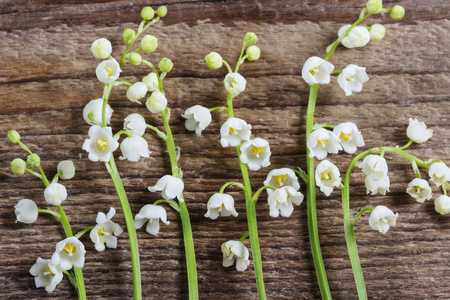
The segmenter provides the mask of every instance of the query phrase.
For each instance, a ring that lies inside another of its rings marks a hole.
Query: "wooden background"
[[[314,55],[325,56],[324,50],[336,37],[337,30],[343,25],[354,21],[365,4],[363,0],[333,1],[274,0],[258,1],[122,1],[2,0],[0,4],[1,82],[0,130],[2,135],[0,165],[0,293],[2,299],[76,299],[76,294],[65,278],[52,294],[36,288],[29,269],[38,257],[49,258],[63,233],[55,218],[43,214],[33,225],[15,223],[13,207],[20,199],[29,198],[46,208],[42,182],[30,175],[16,177],[10,173],[9,162],[17,157],[26,158],[26,153],[5,139],[8,129],[18,129],[24,143],[41,156],[44,169],[52,178],[59,160],[72,159],[78,169],[74,179],[64,182],[70,197],[62,204],[76,232],[94,224],[98,211],[107,212],[112,205],[118,210],[114,220],[125,228],[123,217],[112,183],[102,163],[91,163],[81,148],[89,128],[82,118],[83,107],[91,100],[101,96],[101,85],[95,77],[96,59],[90,54],[90,45],[96,38],[105,37],[113,43],[113,56],[119,57],[125,47],[120,35],[125,27],[136,28],[140,21],[140,9],[146,5],[168,5],[168,15],[148,31],[159,38],[159,48],[146,58],[156,64],[164,56],[173,59],[174,68],[165,81],[165,90],[173,113],[171,122],[176,143],[181,149],[180,165],[184,171],[185,195],[191,217],[196,248],[200,299],[257,299],[252,263],[243,274],[221,266],[220,245],[227,240],[240,238],[247,230],[242,191],[231,188],[239,216],[212,220],[204,218],[207,200],[224,182],[241,180],[234,149],[220,147],[219,130],[226,118],[225,113],[214,112],[212,124],[199,137],[185,129],[181,113],[190,106],[200,104],[209,107],[224,105],[226,96],[222,82],[227,70],[210,71],[201,59],[211,51],[217,51],[233,65],[237,58],[245,32],[252,31],[258,35],[262,55],[259,61],[242,65],[240,72],[247,80],[247,90],[235,100],[235,114],[253,125],[253,136],[268,139],[272,150],[271,166],[250,174],[253,187],[258,189],[271,169],[285,167],[305,167],[305,118],[309,88],[299,75],[306,58]],[[366,141],[366,147],[403,145],[407,142],[406,131],[409,117],[418,118],[435,131],[429,143],[411,146],[411,152],[424,159],[441,158],[450,166],[449,73],[449,3],[441,0],[384,1],[387,8],[399,3],[408,9],[404,20],[396,23],[387,15],[377,15],[364,24],[383,23],[387,29],[386,39],[359,49],[338,48],[331,61],[339,70],[351,62],[366,67],[370,79],[360,94],[346,97],[334,78],[331,84],[320,87],[315,122],[334,124],[351,121],[358,125]],[[386,153],[392,190],[385,197],[366,195],[361,171],[353,175],[351,207],[353,213],[368,205],[386,205],[399,214],[398,225],[383,236],[369,228],[366,214],[357,226],[357,242],[370,299],[450,299],[450,217],[436,214],[432,200],[420,205],[405,193],[406,184],[415,177],[408,161]],[[311,258],[306,219],[306,201],[288,218],[271,218],[264,194],[257,206],[258,222],[267,295],[271,299],[318,299],[320,295]],[[187,299],[186,274],[180,220],[176,213],[167,209],[170,226],[162,225],[158,237],[149,236],[143,229],[138,231],[145,299]],[[318,193],[319,232],[330,286],[335,299],[356,299],[356,290],[344,240],[340,194],[336,191],[328,198]],[[131,267],[127,234],[123,232],[118,241],[118,248],[97,253],[87,234],[83,239],[87,252],[84,274],[89,299],[130,299],[132,294]],[[169,171],[169,161],[163,145],[153,134],[146,133],[152,156],[137,163],[120,161],[118,165],[134,214],[143,206],[160,198],[146,189]],[[140,112],[152,125],[161,126],[161,120],[125,98],[125,88],[120,87],[113,90],[110,103],[114,110],[111,127],[116,131],[121,129],[123,120],[129,113]],[[134,82],[141,79],[150,70],[125,64],[121,79]],[[328,156],[344,174],[352,155],[340,154]],[[441,193],[433,186],[434,198]]]

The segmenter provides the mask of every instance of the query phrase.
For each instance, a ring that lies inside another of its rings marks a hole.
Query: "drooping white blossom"
[[[426,124],[424,122],[420,122],[416,119],[409,118],[409,125],[407,129],[407,137],[417,143],[421,143],[425,142],[430,138],[432,137],[433,130],[427,128]]]
[[[237,218],[238,214],[235,209],[234,204],[234,200],[232,196],[227,194],[216,193],[208,199],[207,208],[207,212],[205,215],[206,218],[210,218],[213,220],[217,219],[219,215],[224,217],[232,215]]]
[[[112,131],[111,127],[101,127],[93,124],[89,130],[88,134],[90,138],[85,140],[82,149],[88,152],[89,154],[88,156],[89,160],[96,162],[97,161],[108,162],[113,152],[118,148],[119,144],[112,136]]]
[[[197,135],[201,135],[201,132],[211,123],[212,119],[211,113],[209,109],[200,105],[194,105],[186,110],[182,117],[186,119],[185,123],[185,127],[190,131],[195,131]]]
[[[225,78],[224,81],[225,89],[234,97],[235,97],[245,90],[246,84],[246,80],[243,76],[238,73],[228,73]]]
[[[147,100],[146,102],[146,106],[149,110],[150,112],[155,113],[159,113],[163,112],[166,108],[167,104],[167,100],[164,94],[158,91],[154,91],[151,95]]]
[[[78,238],[74,237],[69,237],[57,243],[55,252],[52,256],[51,261],[52,264],[60,266],[61,270],[66,271],[72,268],[73,266],[82,268],[84,264],[86,251],[84,246]]]
[[[83,117],[86,122],[90,125],[96,125],[101,126],[102,124],[102,116],[103,102],[103,98],[99,98],[97,99],[91,100],[84,108],[83,113]],[[106,124],[110,124],[110,122],[113,111],[110,105],[108,104],[107,103],[105,116]]]
[[[250,263],[249,258],[249,251],[242,242],[238,241],[231,240],[222,244],[221,248],[223,255],[223,267],[231,267],[236,261],[236,269],[241,272],[246,270]]]
[[[450,213],[450,197],[445,195],[441,195],[435,199],[435,211],[442,215],[445,215]]]
[[[157,75],[155,72],[151,72],[153,73],[150,73],[142,79],[142,82],[146,84],[149,92],[153,92],[157,90],[159,90],[159,84]]]
[[[92,241],[95,245],[96,250],[100,252],[105,250],[105,243],[108,248],[117,248],[117,236],[123,232],[122,228],[116,223],[111,220],[115,213],[115,209],[111,207],[107,215],[102,212],[98,213],[96,220],[97,225],[90,231],[90,237]]]
[[[342,71],[338,76],[337,80],[339,85],[344,91],[346,96],[350,96],[354,93],[361,92],[364,83],[368,81],[369,79],[364,67],[360,67],[353,64],[348,64]]]
[[[110,55],[112,51],[112,46],[110,41],[104,38],[102,38],[95,40],[91,45],[91,51],[94,56],[95,57],[101,59],[107,59]]]
[[[167,200],[177,198],[180,202],[184,202],[183,196],[184,184],[182,180],[173,176],[169,175],[165,175],[158,180],[155,186],[148,187],[150,192],[162,191],[163,198]]]
[[[336,154],[340,150],[342,150],[342,146],[339,143],[339,137],[334,133],[324,128],[319,128],[310,134],[307,142],[307,146],[310,152],[308,157],[317,157],[317,159],[321,160],[327,157],[328,153]]]
[[[300,205],[304,199],[304,195],[300,192],[290,186],[284,186],[273,191],[273,193],[269,194],[268,199],[268,203],[270,211],[270,216],[277,217],[281,214],[281,216],[285,217],[289,217],[292,213],[294,209],[293,204]]]
[[[135,136],[131,137],[127,137],[121,142],[120,147],[122,154],[119,158],[121,160],[126,160],[136,162],[142,157],[149,157],[151,153],[148,146],[148,142],[144,138],[140,136]]]
[[[366,193],[369,194],[373,195],[378,194],[385,195],[388,190],[389,192],[390,181],[389,177],[386,175],[381,178],[377,180],[374,180],[372,176],[366,176],[365,181],[366,189]]]
[[[56,206],[61,204],[67,197],[67,191],[65,187],[61,184],[54,182],[48,185],[44,191],[44,197],[47,203],[51,204]]]
[[[147,125],[145,120],[143,116],[137,113],[135,113],[128,115],[124,120],[124,126],[123,128],[134,136],[143,136],[147,127]]]
[[[371,176],[374,181],[380,180],[382,178],[386,176],[387,176],[388,171],[388,167],[385,159],[382,157],[378,155],[369,155],[365,157],[363,161],[358,167],[361,168],[363,173],[368,176]]]
[[[16,222],[18,221],[23,223],[30,224],[36,221],[38,217],[38,208],[35,202],[29,199],[22,199],[13,207],[15,208]]]
[[[117,80],[120,74],[121,70],[118,62],[114,59],[109,59],[111,60],[105,60],[103,61],[97,66],[96,71],[96,75],[99,81],[103,83],[108,84],[113,82]]]
[[[450,181],[450,168],[443,163],[444,162],[435,162],[430,166],[429,171],[430,180],[435,183],[437,187],[439,187],[447,181]]]
[[[52,264],[50,259],[43,259],[39,257],[36,261],[36,263],[31,267],[29,271],[32,276],[34,276],[36,288],[44,287],[47,292],[49,293],[54,291],[57,285],[61,282],[63,278],[63,274],[61,269],[59,265]]]
[[[143,98],[146,94],[148,90],[148,88],[146,84],[142,82],[137,82],[135,83],[127,89],[127,94],[126,92],[127,98],[132,102],[134,102],[140,104],[142,103],[139,100]]]
[[[385,206],[379,206],[375,207],[371,214],[369,218],[369,224],[372,229],[377,230],[381,233],[383,233],[383,234],[387,232],[391,226],[395,226],[396,224],[396,220],[398,216],[398,213],[394,214],[392,210],[391,210]]]
[[[355,26],[355,27],[351,29],[347,36],[342,39],[342,45],[348,48],[362,47],[366,45],[370,40],[370,33],[368,29],[362,26]],[[344,33],[351,25],[345,25],[340,28],[338,32],[338,36],[341,37]]]
[[[334,66],[329,62],[319,57],[315,56],[308,58],[304,65],[302,69],[302,77],[309,85],[316,84],[328,84],[330,81],[330,73],[334,70]]]
[[[274,186],[278,188],[289,186],[293,188],[297,191],[300,189],[300,185],[297,177],[293,170],[292,170],[288,168],[281,168],[279,169],[275,169],[270,171],[267,176],[266,180],[264,181],[264,185],[270,185]],[[269,195],[275,192],[271,189],[266,189],[266,190]]]
[[[220,142],[221,142],[222,147],[235,146],[240,145],[242,141],[249,141],[251,134],[251,125],[246,123],[246,121],[239,118],[232,117],[228,119],[222,126],[220,130],[221,138]]]
[[[60,173],[59,177],[64,180],[68,180],[73,178],[75,174],[75,168],[74,163],[70,160],[64,160],[60,162],[57,167],[58,173]]]
[[[248,168],[253,171],[257,171],[262,167],[266,167],[270,165],[270,161],[269,161],[271,154],[269,143],[265,140],[261,138],[256,138],[248,141],[243,144],[240,149],[241,150],[241,154],[239,158],[242,163],[247,164]]]
[[[351,122],[347,122],[339,124],[333,129],[333,133],[337,136],[339,140],[338,140],[342,147],[345,152],[351,154],[355,153],[358,147],[362,147],[365,145],[363,137],[361,133],[355,124]]]
[[[316,168],[315,175],[316,185],[320,187],[321,192],[322,192],[327,196],[329,196],[335,187],[339,187],[341,185],[341,181],[340,174],[339,170],[334,164],[327,160],[323,160],[318,164]]]
[[[407,187],[406,192],[418,202],[423,203],[427,200],[431,199],[432,197],[432,192],[431,188],[426,180],[417,178],[415,178],[409,183]]]
[[[134,223],[136,228],[137,229],[141,228],[147,221],[146,231],[152,235],[158,235],[160,227],[159,224],[159,220],[160,220],[167,225],[171,224],[167,219],[166,211],[163,207],[156,205],[149,204],[144,206],[143,206],[139,212],[135,217]]]

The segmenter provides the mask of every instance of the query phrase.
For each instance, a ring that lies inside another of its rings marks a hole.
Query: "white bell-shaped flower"
[[[245,143],[240,147],[241,153],[239,158],[242,163],[247,164],[248,168],[253,171],[257,171],[262,167],[266,167],[270,165],[270,161],[269,161],[271,154],[269,143],[265,140],[261,138],[257,138],[250,140]]]
[[[165,175],[157,181],[156,185],[148,187],[148,190],[151,192],[162,191],[163,198],[167,200],[177,198],[180,202],[184,202],[183,196],[184,184],[182,180],[173,176],[169,175]]]
[[[113,152],[118,148],[119,144],[112,136],[112,131],[111,127],[101,127],[93,124],[89,130],[88,134],[90,138],[85,140],[82,149],[88,152],[89,154],[88,156],[89,160],[96,162],[97,161],[108,162]]]
[[[432,197],[432,190],[427,181],[423,179],[415,178],[408,185],[406,192],[418,202],[423,203],[427,200],[431,199]]]
[[[103,102],[103,98],[99,98],[97,99],[91,100],[84,108],[83,113],[83,117],[86,122],[90,125],[96,125],[101,126],[102,124],[102,116]],[[108,104],[107,103],[105,116],[106,124],[110,124],[110,122],[113,111],[110,105]]]
[[[376,207],[375,207],[371,214],[369,218],[369,224],[372,229],[377,230],[381,233],[383,233],[383,234],[387,232],[391,226],[395,226],[396,224],[396,220],[398,216],[398,213],[394,214],[392,210],[391,210],[385,206],[378,206]]]
[[[347,123],[342,123],[338,125],[333,129],[333,133],[337,136],[341,145],[346,153],[352,154],[356,152],[357,147],[361,147],[365,145],[363,137],[361,133],[355,124],[351,122],[345,122]]]
[[[150,73],[142,79],[142,82],[146,84],[149,92],[153,92],[159,90],[159,84],[157,75],[155,72],[151,72],[153,73]]]
[[[110,41],[104,38],[101,38],[94,41],[91,46],[91,51],[94,56],[95,57],[101,59],[107,59],[110,55],[112,51],[112,46]]]
[[[221,249],[223,254],[223,267],[231,267],[236,261],[236,269],[241,272],[246,270],[250,263],[249,258],[249,251],[242,242],[238,241],[231,240],[226,242],[221,245]]]
[[[117,248],[117,236],[123,232],[122,228],[116,223],[110,220],[116,213],[115,209],[111,207],[107,215],[102,212],[98,213],[96,220],[97,225],[90,231],[90,237],[92,241],[95,245],[96,250],[100,252],[105,250],[105,243],[108,248]]]
[[[154,91],[151,95],[147,100],[146,102],[146,106],[150,112],[155,113],[159,113],[163,112],[166,108],[167,104],[167,100],[164,94],[158,91]]]
[[[16,222],[18,221],[24,223],[30,224],[36,221],[38,217],[38,208],[35,202],[29,199],[22,199],[13,207],[15,208]]]
[[[328,153],[337,154],[339,150],[342,150],[342,146],[338,143],[339,139],[337,135],[331,131],[324,128],[319,128],[310,134],[307,142],[307,146],[310,152],[308,157],[317,157],[317,159],[321,160],[327,157]]]
[[[353,64],[348,64],[342,71],[338,76],[337,80],[339,85],[344,91],[346,96],[350,96],[354,93],[361,92],[364,83],[368,81],[369,79],[364,67],[360,67]]]
[[[361,168],[363,173],[368,176],[371,176],[374,181],[380,180],[382,178],[386,176],[387,176],[388,171],[388,167],[386,161],[383,157],[376,155],[369,155],[364,158],[363,162],[358,165],[359,168]]]
[[[340,174],[339,170],[334,164],[327,160],[323,160],[318,164],[316,168],[315,175],[316,184],[325,195],[329,196],[335,187],[339,187],[341,185],[341,181]]]
[[[427,128],[426,124],[424,122],[420,122],[416,119],[409,118],[409,125],[407,129],[407,137],[417,143],[421,143],[425,142],[430,138],[432,137],[433,130]]]
[[[148,142],[144,138],[140,136],[134,136],[132,137],[127,137],[121,142],[120,147],[122,154],[119,158],[121,160],[127,160],[135,162],[139,161],[140,157],[149,157],[151,153],[148,146]]]
[[[75,175],[75,168],[74,163],[70,160],[63,160],[58,164],[57,169],[58,173],[60,173],[59,177],[64,180],[68,180],[73,178]]]
[[[97,66],[96,71],[96,75],[99,81],[103,83],[108,84],[113,82],[117,80],[120,74],[121,70],[118,62],[114,59],[109,59],[111,60],[105,60],[103,61]]]
[[[447,181],[450,181],[450,168],[443,163],[444,162],[435,162],[430,166],[429,171],[430,180],[435,183],[437,187],[439,187]]]
[[[143,116],[137,113],[135,113],[128,115],[124,120],[124,126],[123,128],[134,136],[143,136],[147,127],[147,125],[145,120]]]
[[[29,271],[32,276],[35,276],[35,284],[37,288],[44,287],[47,292],[49,293],[54,291],[57,285],[61,282],[63,278],[63,274],[61,269],[59,265],[52,264],[50,259],[43,259],[39,257],[36,261],[36,263],[31,267]]]
[[[441,195],[435,199],[435,211],[442,215],[445,215],[450,213],[450,197],[445,195]]]
[[[206,218],[210,218],[213,220],[217,219],[219,215],[224,217],[232,215],[237,218],[238,214],[235,209],[234,204],[234,200],[232,196],[227,194],[216,193],[208,199],[207,208],[207,212],[205,215]]]
[[[221,138],[220,142],[221,142],[222,147],[235,146],[240,145],[242,141],[249,141],[251,134],[251,125],[246,123],[243,119],[233,117],[228,119],[222,126],[220,130]]]
[[[293,188],[297,191],[300,189],[300,185],[297,177],[293,170],[292,170],[288,168],[281,168],[279,169],[275,169],[270,171],[267,176],[266,180],[264,181],[264,185],[270,185],[274,186],[278,188],[289,186]],[[271,189],[266,189],[269,195],[275,192]]]
[[[372,176],[366,176],[365,181],[366,188],[366,192],[367,194],[371,193],[371,195],[379,194],[384,195],[385,195],[388,190],[389,192],[390,181],[389,177],[386,175],[381,178],[377,180],[374,180]]]
[[[362,47],[366,45],[370,40],[370,33],[368,29],[362,26],[355,26],[355,27],[351,29],[347,36],[342,39],[342,43],[345,47],[349,48]],[[345,25],[340,28],[338,32],[338,36],[341,37],[344,33],[351,25]]]
[[[228,73],[225,78],[224,81],[225,89],[234,97],[235,97],[245,90],[246,84],[246,80],[243,76],[238,73]]]
[[[127,98],[132,102],[134,102],[140,104],[142,103],[139,100],[143,98],[146,94],[148,90],[148,88],[146,84],[142,82],[137,82],[135,83],[127,89],[127,94],[126,92]]]
[[[65,187],[61,184],[55,182],[49,184],[44,191],[44,196],[47,203],[51,204],[56,206],[61,204],[67,197],[67,191]]]
[[[304,195],[300,192],[289,186],[284,186],[272,192],[268,197],[268,203],[270,211],[270,217],[278,217],[281,213],[281,216],[285,217],[289,217],[292,213],[294,209],[293,204],[300,205],[304,199]]]
[[[211,123],[212,119],[211,113],[209,109],[200,105],[196,105],[187,109],[183,115],[182,113],[182,117],[186,119],[185,123],[185,127],[190,131],[195,131],[197,135],[201,135],[201,132]]]
[[[160,206],[156,205],[148,204],[141,208],[139,212],[135,217],[134,221],[136,229],[140,228],[148,221],[146,229],[147,232],[152,235],[158,235],[160,227],[159,224],[159,220],[160,220],[167,225],[171,224],[167,219],[166,212],[164,208]]]
[[[69,237],[57,243],[55,252],[52,256],[51,261],[52,264],[60,266],[61,270],[65,271],[70,270],[73,266],[82,268],[84,264],[86,251],[84,246],[78,238],[74,237]]]
[[[334,66],[329,62],[319,57],[315,56],[308,58],[304,65],[302,69],[302,77],[309,85],[316,84],[328,84],[330,81],[330,73],[334,70]]]

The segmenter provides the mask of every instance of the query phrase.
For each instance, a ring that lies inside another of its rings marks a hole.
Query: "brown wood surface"
[[[195,103],[210,107],[224,105],[226,95],[222,81],[226,70],[211,71],[200,60],[211,51],[217,51],[228,61],[235,62],[245,32],[254,31],[263,54],[258,62],[244,64],[239,70],[248,80],[247,90],[235,100],[235,114],[253,125],[253,135],[268,139],[272,150],[271,166],[250,174],[254,189],[261,186],[269,170],[284,167],[305,167],[305,119],[309,88],[299,75],[304,61],[311,55],[324,56],[324,48],[333,41],[340,26],[355,20],[365,4],[363,0],[333,1],[150,1],[114,1],[2,0],[0,4],[1,83],[0,88],[0,132],[5,138],[7,130],[16,129],[30,148],[41,156],[44,170],[52,177],[60,160],[72,159],[78,169],[74,179],[64,182],[70,196],[63,204],[75,232],[95,224],[97,211],[107,212],[112,205],[118,210],[114,220],[125,228],[123,217],[112,183],[102,163],[91,163],[81,148],[89,127],[82,118],[82,110],[88,101],[101,96],[101,86],[93,73],[98,62],[90,53],[90,43],[102,36],[112,41],[115,57],[125,49],[120,33],[127,27],[137,27],[142,6],[167,4],[169,14],[148,32],[159,37],[159,48],[148,59],[156,64],[163,55],[174,60],[174,68],[165,81],[165,89],[172,112],[171,122],[176,143],[181,149],[180,165],[184,171],[185,195],[191,217],[197,258],[200,299],[257,299],[252,263],[243,274],[221,266],[220,244],[230,239],[237,239],[246,232],[245,207],[241,190],[231,189],[239,216],[212,220],[204,218],[207,199],[227,181],[240,181],[240,174],[234,149],[220,147],[218,131],[226,116],[215,111],[213,123],[199,137],[185,129],[181,113]],[[359,49],[338,49],[331,61],[339,70],[351,62],[366,67],[370,79],[360,94],[346,98],[336,82],[320,87],[315,122],[334,124],[351,121],[358,125],[366,141],[366,147],[403,145],[407,142],[406,131],[409,117],[418,118],[435,131],[429,143],[411,146],[411,152],[424,159],[441,158],[450,166],[449,71],[449,2],[440,0],[385,1],[387,7],[399,3],[408,9],[404,20],[395,23],[388,15],[371,18],[369,24],[378,22],[387,25],[386,39]],[[420,205],[404,192],[414,174],[407,161],[387,153],[392,190],[385,196],[366,196],[362,173],[358,171],[352,176],[351,207],[353,214],[368,205],[387,205],[400,215],[397,226],[384,235],[371,230],[364,215],[357,227],[357,241],[369,299],[450,299],[450,217],[436,214],[432,200]],[[0,299],[76,299],[76,293],[65,278],[52,294],[35,288],[29,269],[38,257],[49,258],[63,233],[55,218],[43,215],[32,225],[15,223],[14,206],[20,199],[30,198],[44,208],[43,184],[31,175],[16,177],[10,173],[9,162],[16,157],[27,158],[23,151],[3,138],[0,142],[0,239]],[[265,194],[256,205],[266,288],[269,299],[320,299],[309,244],[305,202],[288,218],[270,218]],[[180,219],[176,213],[168,209],[169,226],[161,224],[161,233],[155,237],[138,230],[144,299],[187,299],[187,285]],[[319,193],[317,204],[322,251],[332,293],[335,299],[357,299],[356,290],[344,239],[340,195],[337,190],[328,198]],[[131,266],[127,233],[118,238],[118,248],[98,253],[87,235],[82,239],[88,250],[84,270],[88,299],[130,299],[132,295]],[[147,188],[169,171],[169,161],[163,144],[150,133],[146,133],[152,156],[137,163],[119,161],[118,165],[134,214],[144,205],[159,199],[159,194],[148,192]],[[109,101],[114,110],[112,128],[120,131],[124,117],[138,111],[153,125],[161,125],[160,119],[125,98],[125,88],[116,88]],[[122,74],[123,80],[136,81],[147,73],[149,69],[127,65]],[[352,155],[340,154],[328,156],[344,174]],[[435,198],[440,192],[433,186]]]

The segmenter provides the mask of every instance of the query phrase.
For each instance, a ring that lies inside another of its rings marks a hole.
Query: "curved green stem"
[[[239,240],[241,242],[243,242],[248,236],[249,238],[249,233],[247,233],[243,235]]]
[[[267,185],[265,186],[264,186],[258,189],[253,195],[251,199],[251,201],[256,202],[257,202],[258,199],[262,191],[266,189],[271,189],[275,191],[277,188],[275,186]]]
[[[353,226],[356,225],[357,222],[362,214],[367,211],[372,211],[375,209],[372,207],[366,207],[362,209],[355,215],[355,216],[352,221]]]
[[[75,236],[76,237],[79,239],[86,233],[89,231],[90,231],[95,228],[95,226],[92,226],[88,227],[85,229],[77,233]]]
[[[229,64],[224,60],[222,60],[223,63],[226,67],[229,73],[232,73],[232,70]]]
[[[158,200],[153,203],[153,205],[159,205],[161,203],[166,203],[168,204],[178,212],[180,212],[180,208],[178,204],[174,201],[169,199],[170,200],[160,199],[162,200]]]
[[[227,188],[229,186],[237,186],[242,189],[245,190],[245,188],[241,183],[235,182],[228,182],[226,183],[220,188],[219,193],[223,194],[226,187]]]
[[[38,209],[38,213],[46,213],[51,215],[54,216],[59,219],[61,218],[60,214],[59,214],[56,212],[52,210],[46,209]]]
[[[305,184],[307,184],[308,180],[308,177],[306,173],[300,168],[298,169],[300,170],[294,169],[290,169],[295,173],[302,179]]]
[[[164,140],[168,139],[167,138],[167,135],[161,131],[156,127],[148,124],[146,124],[146,127],[152,130],[157,133],[158,136]]]

